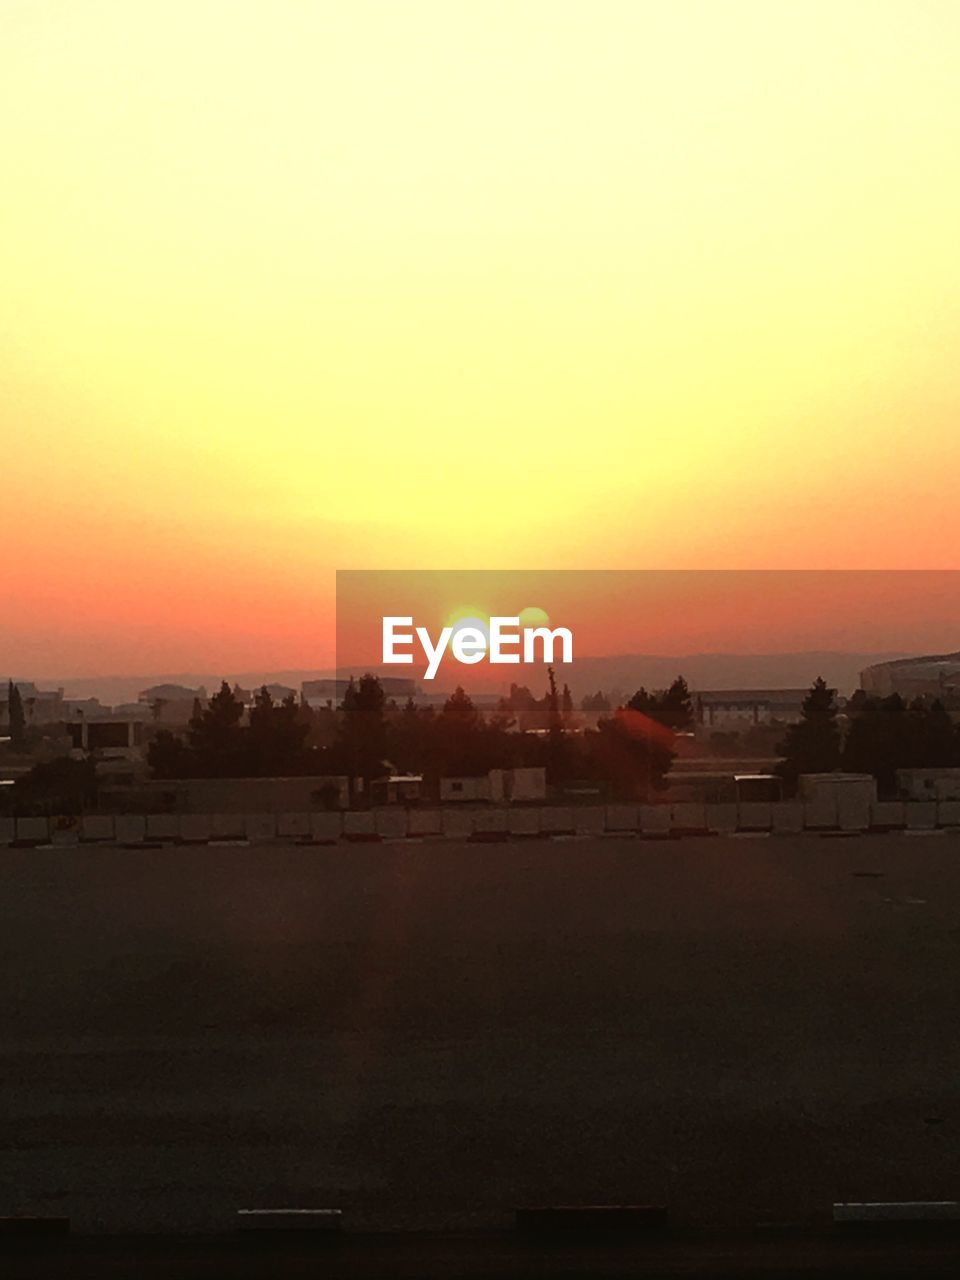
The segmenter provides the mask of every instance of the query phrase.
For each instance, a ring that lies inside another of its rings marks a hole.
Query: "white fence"
[[[311,812],[231,814],[89,815],[82,818],[0,817],[0,845],[103,843],[127,845],[245,841],[320,843],[434,838],[497,840],[549,837],[634,835],[654,839],[715,834],[954,830],[960,832],[960,801],[888,801],[845,804],[842,799],[831,805],[800,801],[709,804],[689,802],[659,805],[619,804],[588,806],[497,806],[409,809],[386,807],[363,812]]]

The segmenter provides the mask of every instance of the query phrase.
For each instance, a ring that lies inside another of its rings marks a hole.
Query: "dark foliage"
[[[823,679],[817,677],[802,705],[802,719],[789,727],[777,750],[784,758],[777,770],[791,788],[795,787],[799,774],[829,772],[839,769],[841,761],[841,739],[835,690],[828,687]]]
[[[883,699],[861,696],[852,701],[850,723],[842,754],[843,767],[851,771],[869,773],[876,777],[881,794],[894,794],[896,787],[896,771],[903,768],[956,767],[960,762],[960,734],[939,699],[929,703],[919,699],[908,705],[898,694]]]
[[[27,774],[17,780],[14,787],[14,809],[21,814],[79,814],[97,804],[97,781],[94,763],[89,760],[77,760],[66,756],[36,764]]]
[[[20,751],[26,747],[26,724],[22,698],[18,686],[11,680],[8,686],[8,713],[10,744],[13,750]]]

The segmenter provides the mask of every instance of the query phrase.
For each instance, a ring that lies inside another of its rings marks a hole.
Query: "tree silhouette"
[[[22,698],[18,686],[10,679],[8,686],[8,717],[11,743],[11,747],[15,750],[23,750],[26,745],[26,724]]]
[[[235,695],[226,681],[222,681],[220,690],[210,700],[207,707],[196,710],[188,725],[188,742],[195,755],[201,776],[230,776],[237,771],[240,760],[242,741],[239,727],[244,711],[243,705]]]
[[[188,760],[190,754],[182,738],[169,730],[163,729],[156,734],[147,746],[147,762],[154,777],[162,779],[172,779],[189,775]]]
[[[430,765],[433,752],[432,740],[434,713],[432,708],[420,708],[409,698],[402,708],[390,718],[387,735],[387,754],[400,772],[413,773],[423,773]]]
[[[91,759],[75,760],[66,755],[35,764],[27,774],[17,780],[14,787],[14,806],[19,813],[78,814],[97,804],[97,782],[95,766]]]
[[[882,699],[863,696],[850,700],[851,719],[843,751],[843,766],[854,771],[869,773],[876,777],[881,794],[895,794],[897,769],[951,767],[960,763],[960,738],[944,706],[938,699],[929,704],[918,698],[908,706],[898,693]]]
[[[663,787],[674,758],[673,746],[674,731],[641,709],[629,706],[619,708],[612,716],[599,719],[596,731],[586,735],[584,742],[586,774],[607,783],[616,797],[623,799],[651,800]]]
[[[458,686],[446,702],[436,720],[434,756],[434,765],[439,774],[472,776],[484,773],[491,767],[485,739],[483,719],[475,705],[462,687]]]
[[[931,704],[917,698],[908,708],[909,735],[911,740],[910,759],[910,767],[925,768],[954,767],[960,764],[960,735],[943,703],[937,698]]]
[[[691,697],[686,681],[682,676],[678,676],[667,689],[652,694],[642,687],[630,698],[626,705],[629,710],[639,712],[667,728],[677,732],[688,728],[693,721],[693,713]]]
[[[265,686],[256,694],[249,718],[248,743],[251,766],[258,776],[280,776],[301,773],[305,764],[305,742],[309,729],[309,723],[301,714],[301,710],[293,694],[288,695],[278,706]]]
[[[561,699],[561,712],[564,723],[569,724],[573,718],[574,710],[573,698],[569,687],[565,682],[563,689]]]
[[[352,779],[362,779],[365,795],[369,795],[369,782],[383,774],[386,749],[385,695],[379,680],[368,672],[356,682],[351,678],[344,694],[337,740],[334,746],[334,755],[344,772]]]
[[[831,772],[839,768],[841,761],[841,739],[835,690],[828,687],[823,679],[818,677],[802,703],[800,721],[789,726],[777,750],[784,758],[776,770],[792,788],[799,776],[805,773]]]

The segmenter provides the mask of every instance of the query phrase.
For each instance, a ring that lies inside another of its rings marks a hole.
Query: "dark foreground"
[[[644,842],[628,839],[479,846],[450,844],[320,848],[0,850],[0,1213],[69,1215],[75,1231],[230,1231],[238,1207],[340,1206],[347,1231],[509,1227],[516,1204],[574,1202],[663,1204],[681,1229],[752,1230],[758,1222],[827,1226],[834,1200],[960,1199],[960,841],[955,837],[802,837]]]
[[[240,1239],[160,1236],[141,1238],[78,1236],[56,1248],[0,1249],[0,1262],[5,1280],[26,1280],[41,1276],[104,1280],[130,1276],[185,1280],[227,1275],[240,1280],[313,1280],[320,1275],[327,1280],[448,1280],[452,1277],[489,1277],[501,1280],[579,1276],[595,1280],[648,1280],[697,1276],[704,1280],[792,1280],[797,1276],[853,1280],[953,1280],[960,1265],[960,1241],[956,1237],[837,1239],[811,1231],[802,1235],[785,1233],[772,1239],[740,1237],[672,1238],[648,1242],[525,1242],[503,1233],[439,1235],[411,1233],[351,1237],[335,1246],[314,1247],[301,1242],[252,1246]]]

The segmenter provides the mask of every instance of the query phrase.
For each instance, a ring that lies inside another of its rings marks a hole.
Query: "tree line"
[[[641,687],[624,706],[599,720],[596,728],[572,734],[573,704],[567,687],[559,691],[551,668],[547,692],[538,700],[526,688],[515,686],[488,717],[460,687],[438,708],[388,700],[378,679],[371,674],[349,682],[340,708],[314,710],[290,697],[278,705],[262,687],[244,723],[244,703],[225,681],[206,706],[197,703],[184,736],[161,729],[148,746],[148,762],[155,778],[345,775],[368,783],[389,773],[418,774],[426,778],[482,775],[493,769],[543,765],[552,785],[579,780],[603,783],[610,795],[641,799],[661,789],[674,758],[674,736],[693,722],[691,695],[681,676],[666,690],[651,693]]]
[[[779,749],[783,759],[777,769],[791,787],[802,773],[843,771],[872,774],[877,780],[880,794],[895,794],[897,769],[960,767],[960,727],[954,722],[942,701],[917,698],[908,703],[898,694],[878,698],[858,690],[847,703],[842,716],[837,701],[837,691],[828,687],[822,678],[815,681],[803,703],[801,720],[788,728]]]

